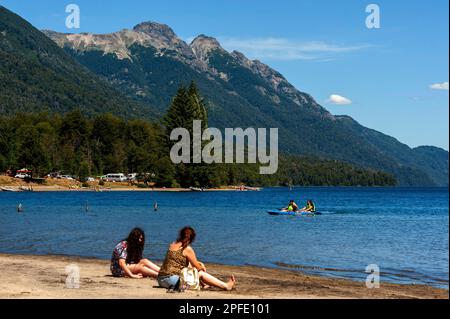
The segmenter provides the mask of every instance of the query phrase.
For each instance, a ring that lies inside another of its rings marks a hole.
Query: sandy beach
[[[95,182],[89,182],[89,187],[82,187],[82,183],[76,180],[56,179],[46,179],[43,185],[35,183],[28,183],[20,179],[2,175],[0,175],[0,192],[3,188],[10,191],[22,191],[31,190],[35,192],[50,192],[67,191],[90,192],[98,191],[102,192],[111,191],[148,192],[189,192],[194,191],[190,188],[172,187],[154,187],[150,185],[149,187],[138,187],[137,183],[132,184],[125,182],[105,182],[102,186],[97,179]],[[221,187],[205,189],[202,191],[240,191],[240,186],[223,186]],[[258,191],[260,188],[247,187],[244,191]]]
[[[235,266],[207,264],[208,271],[222,279],[226,279],[229,274],[233,273],[237,279],[237,285],[234,291],[225,292],[214,289],[203,290],[199,292],[190,291],[182,293],[167,293],[165,289],[159,288],[155,279],[140,279],[114,278],[109,273],[109,260],[59,256],[43,256],[0,254],[0,266],[2,270],[0,274],[1,289],[0,298],[7,299],[16,298],[33,299],[37,298],[76,299],[130,299],[134,298],[157,299],[177,298],[186,299],[252,299],[256,298],[273,299],[281,298],[285,299],[338,298],[407,298],[448,299],[449,295],[447,290],[420,285],[403,285],[382,283],[380,289],[367,289],[364,282],[360,282],[306,275],[295,271],[263,268],[248,266]],[[78,289],[72,289],[66,288],[66,266],[76,264],[80,270],[80,285]]]

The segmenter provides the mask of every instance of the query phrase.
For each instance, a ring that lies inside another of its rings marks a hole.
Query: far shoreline
[[[275,185],[249,186],[244,184],[232,185],[223,185],[209,188],[205,187],[157,187],[153,182],[147,185],[141,184],[132,184],[124,182],[106,182],[103,184],[98,181],[93,182],[89,182],[87,186],[77,180],[49,179],[45,180],[44,184],[35,183],[0,175],[0,193],[7,192],[25,192],[29,191],[40,192],[201,192],[245,192],[260,191],[267,188],[282,189],[288,189],[292,190],[304,188],[355,189],[419,189],[423,188],[430,189],[448,189],[448,186],[392,186],[388,185],[384,186],[375,185],[371,186],[351,185],[289,185],[291,186]]]
[[[283,188],[289,189],[289,186],[271,186],[257,187],[253,190],[240,190],[239,188],[235,187],[206,188],[202,190],[193,190],[189,188],[177,188],[155,187],[141,188],[143,187],[108,187],[95,189],[91,188],[75,188],[56,186],[44,186],[40,185],[36,186],[12,185],[0,185],[0,193],[15,192],[38,192],[42,193],[49,192],[168,192],[179,193],[190,192],[194,193],[213,192],[248,192],[261,191],[268,188],[284,189]],[[352,188],[357,189],[385,189],[383,188],[393,189],[448,189],[448,186],[422,186],[424,187],[416,186],[299,186],[291,186],[293,192],[297,188],[323,188],[336,189],[343,188],[348,189]],[[2,191],[1,187],[7,189]]]
[[[232,188],[217,188],[205,189],[201,191],[196,191],[189,188],[177,188],[151,187],[147,188],[131,187],[115,187],[94,189],[90,188],[71,188],[55,186],[32,186],[31,192],[201,192],[214,192],[237,191],[241,192],[250,191],[252,190],[248,190],[242,191],[238,189]],[[4,187],[13,189],[17,192],[27,192],[30,190],[21,191],[20,187],[12,186],[4,186]]]

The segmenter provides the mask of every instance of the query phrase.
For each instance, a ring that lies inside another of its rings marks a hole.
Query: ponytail
[[[192,227],[186,226],[180,230],[178,238],[177,237],[177,242],[181,243],[183,248],[185,248],[191,244],[195,239],[196,235],[195,231]]]

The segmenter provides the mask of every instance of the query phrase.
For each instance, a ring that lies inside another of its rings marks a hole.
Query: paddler
[[[314,212],[316,211],[315,206],[315,205],[312,200],[307,200],[306,206],[303,209],[302,207],[302,211],[307,212],[315,213]]]
[[[294,200],[290,200],[289,204],[288,204],[287,208],[285,208],[286,211],[295,212],[299,210],[297,209],[299,209],[297,204],[296,204]]]

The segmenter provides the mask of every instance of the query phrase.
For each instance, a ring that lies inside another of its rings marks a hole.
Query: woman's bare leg
[[[127,266],[133,274],[141,274],[145,277],[150,277],[155,278],[157,277],[159,272],[158,272],[147,267],[141,263],[137,263],[139,264],[133,264],[127,265]]]
[[[157,272],[159,272],[160,269],[161,268],[149,260],[147,259],[143,259],[139,262],[144,263],[142,264],[148,268]]]
[[[235,285],[236,281],[233,275],[231,276],[230,280],[226,283],[203,271],[199,272],[200,279],[201,279],[203,283],[229,291],[232,290]]]

